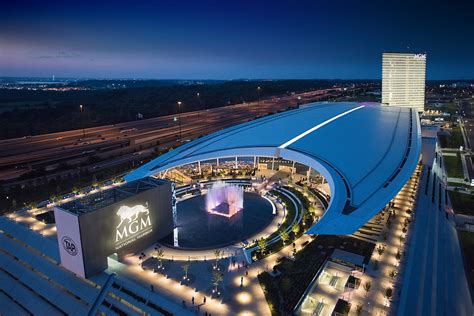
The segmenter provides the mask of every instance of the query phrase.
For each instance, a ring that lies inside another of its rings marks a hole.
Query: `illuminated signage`
[[[64,249],[72,256],[76,256],[78,252],[77,247],[73,240],[69,237],[68,236],[64,236],[63,238],[62,236],[61,242]]]
[[[120,220],[116,228],[115,241],[115,249],[119,249],[152,232],[152,226],[149,214],[148,203],[144,206],[139,204],[132,207],[126,206],[124,205],[120,207],[116,213]]]
[[[421,60],[426,60],[426,54],[415,54],[414,57],[414,59]]]

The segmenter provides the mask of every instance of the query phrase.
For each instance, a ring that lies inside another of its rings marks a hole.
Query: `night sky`
[[[381,52],[386,51],[426,52],[428,57],[427,79],[474,79],[474,0],[427,1],[384,0],[362,1],[296,1],[249,1],[245,0],[197,1],[149,1],[138,4],[133,1],[114,1],[97,3],[82,1],[13,0],[0,2],[0,76],[37,76],[123,78],[190,79],[230,79],[249,78],[253,79],[302,78],[381,79]]]

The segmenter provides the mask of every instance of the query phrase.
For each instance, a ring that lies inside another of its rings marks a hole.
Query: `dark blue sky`
[[[218,1],[142,1],[114,1],[97,3],[82,1],[2,1],[0,9],[0,76],[39,76],[156,78],[223,79],[250,78],[323,78],[359,79],[381,78],[381,52],[386,51],[403,51],[426,52],[428,56],[427,79],[474,79],[474,0],[429,1],[380,0],[356,1],[303,0],[273,1],[222,0]]]

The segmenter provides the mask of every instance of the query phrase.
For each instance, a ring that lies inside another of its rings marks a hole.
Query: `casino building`
[[[306,104],[300,108],[272,115],[222,130],[187,143],[147,163],[125,176],[125,183],[83,194],[44,208],[0,217],[0,314],[10,311],[20,314],[36,314],[37,310],[49,315],[142,314],[186,315],[193,313],[179,304],[137,284],[133,279],[114,273],[121,269],[127,269],[126,255],[140,253],[166,236],[176,237],[176,194],[180,189],[166,179],[166,174],[175,168],[189,164],[200,166],[204,161],[224,159],[248,159],[257,169],[261,161],[285,160],[293,163],[293,167],[284,167],[293,173],[295,163],[308,166],[308,177],[312,171],[317,171],[327,182],[330,193],[330,201],[322,217],[306,230],[306,234],[352,234],[378,213],[399,191],[411,176],[420,158],[421,142],[419,118],[416,109],[404,107],[384,107],[377,103],[323,103]],[[216,215],[225,220],[234,220],[223,216]],[[241,226],[233,225],[237,231]]]

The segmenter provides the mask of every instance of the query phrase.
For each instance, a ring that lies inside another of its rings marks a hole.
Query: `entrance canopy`
[[[351,234],[363,225],[391,200],[408,180],[418,163],[421,147],[420,126],[417,111],[410,108],[403,108],[382,106],[377,103],[362,103],[346,102],[336,103],[320,102],[307,105],[303,108],[280,113],[228,128],[193,141],[166,153],[124,176],[126,181],[133,181],[175,167],[199,161],[226,157],[257,156],[277,157],[299,162],[315,169],[327,179],[332,195],[330,205],[321,220],[307,231],[311,234]]]

